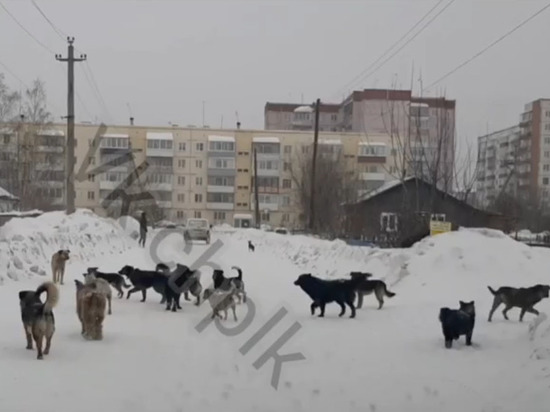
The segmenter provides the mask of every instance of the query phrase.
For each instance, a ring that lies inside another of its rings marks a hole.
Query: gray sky
[[[420,70],[425,87],[548,3],[540,0],[457,0],[407,46],[373,75],[344,88],[349,83],[436,4],[437,0],[357,0],[353,1],[283,0],[215,1],[61,0],[37,0],[37,4],[62,31],[75,37],[77,49],[88,55],[88,62],[107,107],[108,115],[102,107],[83,73],[83,64],[77,64],[77,90],[88,111],[100,120],[128,124],[128,102],[138,125],[202,124],[202,100],[206,102],[206,124],[217,127],[233,127],[237,110],[244,128],[263,128],[263,109],[266,101],[302,101],[308,103],[319,97],[324,101],[338,102],[350,89],[398,87],[410,88],[413,63],[415,70],[414,89],[418,94]],[[513,124],[527,101],[550,96],[549,9],[489,51],[439,84],[426,95],[441,93],[457,101],[457,128],[459,138],[473,141],[477,135]],[[66,104],[66,71],[54,56],[37,44],[0,8],[0,60],[28,84],[37,76],[46,81],[52,110],[59,118]],[[66,55],[66,45],[28,0],[0,0],[26,28],[54,52]],[[77,120],[91,120],[77,99]],[[6,73],[10,85],[18,86],[18,81]],[[434,14],[450,1],[445,0]]]

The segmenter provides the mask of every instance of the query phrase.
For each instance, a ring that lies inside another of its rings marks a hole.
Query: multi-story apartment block
[[[7,125],[0,130],[0,185],[20,198],[22,207],[29,208],[57,209],[65,206],[65,142],[64,131],[54,128],[38,127],[29,124],[21,123],[17,125]]]
[[[505,192],[536,205],[550,202],[550,99],[540,99],[526,104],[518,125],[478,138],[478,170],[477,191],[482,204],[487,207],[497,200],[499,194]]]
[[[421,176],[447,190],[452,188],[452,178],[454,170],[455,136],[455,101],[442,98],[415,97],[410,90],[365,89],[351,93],[341,104],[322,104],[320,115],[320,130],[326,130],[359,133],[366,135],[375,134],[386,134],[391,136],[395,146],[401,146],[401,162],[409,175]],[[313,130],[314,120],[313,106],[304,106],[285,103],[271,103],[267,102],[264,109],[265,128],[269,130]],[[303,118],[304,123],[298,122]]]

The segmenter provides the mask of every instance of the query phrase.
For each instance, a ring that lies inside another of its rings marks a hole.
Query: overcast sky
[[[77,64],[77,121],[97,119],[126,125],[130,116],[128,103],[139,125],[201,125],[204,100],[206,124],[217,127],[234,127],[237,113],[244,128],[263,128],[263,109],[266,101],[311,102],[318,97],[327,102],[339,102],[351,89],[399,87],[410,88],[412,68],[414,64],[414,92],[421,93],[420,72],[424,88],[548,3],[540,0],[456,0],[419,35],[392,59],[369,77],[350,83],[438,2],[434,0],[379,0],[331,1],[309,0],[190,1],[186,0],[36,0],[44,13],[63,32],[75,37],[75,48],[88,55],[88,62],[106,106],[102,105],[84,75],[82,62]],[[459,138],[472,142],[480,134],[514,124],[527,101],[550,96],[550,8],[486,53],[424,94],[428,95],[443,94],[457,101],[457,129]],[[46,81],[51,111],[60,119],[66,105],[66,71],[50,52],[41,47],[0,8],[0,60],[28,85],[36,76]],[[29,0],[0,0],[22,25],[54,52],[66,55],[66,43],[54,31]],[[6,73],[7,82],[19,88],[19,80]],[[435,14],[452,0],[444,0],[431,15]]]

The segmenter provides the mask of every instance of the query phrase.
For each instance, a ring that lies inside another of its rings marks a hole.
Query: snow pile
[[[50,212],[35,218],[16,218],[12,219],[0,228],[0,284],[4,282],[5,277],[15,280],[36,276],[51,276],[51,257],[54,252],[60,249],[69,249],[71,253],[71,262],[87,262],[99,257],[115,254],[119,254],[135,245],[131,238],[127,236],[121,225],[113,220],[101,218],[87,210],[79,209],[72,215],[68,216],[63,212]]]
[[[140,225],[138,221],[134,217],[128,216],[121,216],[117,221],[118,223],[123,229],[126,235],[135,240],[139,239],[139,231]]]

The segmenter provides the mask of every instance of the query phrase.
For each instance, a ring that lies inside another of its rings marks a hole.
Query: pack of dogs
[[[126,299],[136,292],[141,292],[141,303],[147,300],[147,290],[152,289],[161,295],[160,303],[166,305],[165,310],[175,312],[181,308],[180,299],[183,293],[186,301],[191,301],[190,294],[194,297],[196,306],[207,300],[212,310],[211,317],[227,320],[229,310],[233,315],[233,320],[237,321],[237,305],[247,303],[247,294],[241,268],[237,266],[230,267],[237,272],[237,276],[227,277],[222,269],[214,269],[212,275],[212,285],[204,290],[201,284],[201,272],[179,263],[171,270],[165,263],[158,263],[154,270],[144,270],[128,265],[113,273],[100,272],[97,267],[89,267],[81,280],[75,279],[77,317],[81,324],[81,334],[85,340],[103,340],[103,325],[106,315],[112,315],[112,286],[120,300],[124,297],[124,289],[128,289]],[[384,297],[393,298],[397,294],[389,290],[384,280],[372,279],[373,274],[366,272],[351,272],[349,278],[323,279],[308,273],[302,274],[294,281],[311,299],[310,310],[312,317],[319,308],[319,317],[324,317],[327,303],[337,303],[340,308],[339,317],[345,316],[347,306],[350,310],[350,318],[356,318],[356,309],[362,309],[364,297],[373,294],[378,302],[378,311],[384,307]],[[19,291],[20,310],[28,349],[33,350],[33,340],[36,346],[38,360],[50,353],[52,339],[55,332],[55,320],[53,311],[59,300],[59,284],[63,284],[66,264],[70,257],[69,249],[63,249],[54,253],[51,260],[53,280],[44,282],[35,290]],[[503,304],[503,317],[508,320],[507,312],[513,308],[520,308],[519,322],[527,312],[536,315],[540,314],[533,306],[550,295],[550,285],[538,284],[532,287],[520,288],[505,286],[495,289],[487,286],[494,299],[488,318],[490,323],[496,309]],[[467,346],[471,346],[476,314],[474,301],[459,301],[459,308],[442,307],[438,312],[446,348],[452,348],[453,342],[464,335]],[[249,240],[247,249],[254,253],[255,247]],[[40,297],[46,293],[44,303]]]

